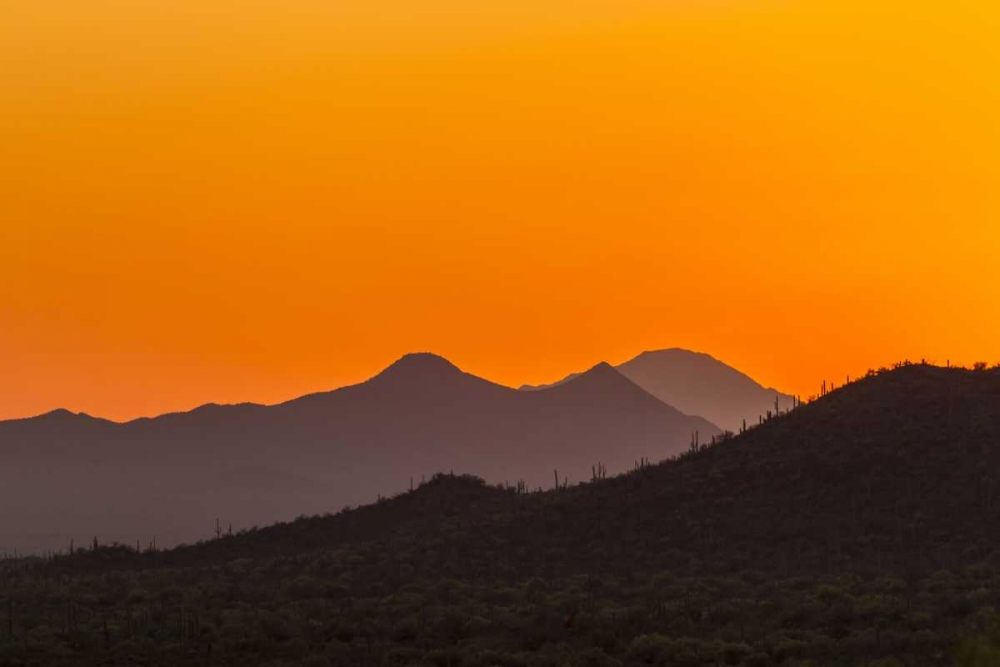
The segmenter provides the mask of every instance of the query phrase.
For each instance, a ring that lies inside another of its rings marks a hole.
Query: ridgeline
[[[653,465],[640,461],[629,474],[604,478],[594,460],[594,481],[540,493],[494,486],[468,476],[440,475],[404,494],[361,508],[240,533],[165,552],[103,546],[53,558],[11,560],[0,566],[0,597],[10,597],[9,625],[3,625],[0,664],[521,665],[677,665],[866,664],[945,665],[987,659],[1000,601],[1000,559],[996,539],[1000,525],[1000,370],[941,369],[921,364],[875,373],[737,435]]]

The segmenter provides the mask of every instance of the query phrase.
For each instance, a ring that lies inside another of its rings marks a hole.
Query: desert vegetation
[[[1000,370],[939,368],[908,363],[851,381],[741,434],[717,439],[660,464],[642,463],[623,476],[595,475],[586,483],[532,493],[518,484],[492,485],[470,476],[438,475],[408,492],[364,507],[231,534],[221,528],[206,542],[165,551],[99,543],[49,557],[9,559],[0,564],[0,665],[439,665],[443,667],[510,665],[997,665],[1000,594],[1000,506],[995,472],[1000,464]]]

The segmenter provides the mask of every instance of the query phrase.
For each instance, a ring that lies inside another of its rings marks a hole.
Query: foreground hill
[[[491,536],[488,540],[461,545],[462,553],[495,559],[498,541],[506,541],[515,550],[558,546],[560,557],[552,566],[585,573],[605,559],[643,570],[691,569],[720,572],[730,570],[921,572],[964,566],[993,552],[1000,527],[1000,394],[1000,371],[976,372],[917,365],[866,378],[736,437],[627,474],[550,493],[520,494],[460,478],[443,477],[410,493],[336,516],[282,525],[168,554],[170,558],[200,558],[220,550],[263,549],[269,556],[300,552],[304,545],[327,547],[399,530],[439,536],[452,518]],[[427,501],[440,505],[428,512]]]
[[[79,545],[97,535],[101,540],[146,545],[155,537],[161,547],[210,535],[218,516],[224,530],[330,511],[398,492],[438,471],[476,472],[492,482],[523,481],[530,487],[552,486],[556,468],[561,482],[590,478],[593,465],[602,462],[611,474],[631,468],[639,458],[663,459],[688,447],[693,431],[706,440],[719,431],[703,419],[687,416],[647,394],[608,365],[600,365],[554,391],[531,394],[503,387],[465,373],[438,356],[408,355],[366,383],[269,407],[256,405],[206,406],[190,412],[119,424],[61,411],[33,419],[0,423],[0,549],[65,549],[73,538]]]
[[[12,562],[0,567],[21,615],[5,654],[46,664],[71,664],[452,665],[678,665],[992,665],[998,650],[989,638],[1000,626],[1000,555],[995,544],[1000,522],[996,473],[1000,465],[1000,374],[910,366],[862,380],[734,439],[623,476],[544,493],[524,494],[485,485],[475,478],[442,476],[398,497],[334,516],[305,519],[173,551],[137,554],[124,549],[99,549],[43,562]]]
[[[792,396],[761,385],[745,374],[706,354],[676,348],[654,351],[647,351],[615,368],[627,378],[664,402],[687,414],[702,416],[722,429],[736,433],[741,430],[744,420],[749,424],[755,424],[770,411],[774,412],[776,398],[781,412],[789,410],[795,405]],[[558,385],[577,376],[572,375],[557,384],[543,386],[523,386],[522,390],[539,390]]]

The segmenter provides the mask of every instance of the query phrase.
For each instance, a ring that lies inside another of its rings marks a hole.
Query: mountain
[[[740,435],[658,465],[556,491],[528,494],[499,489],[472,477],[440,475],[406,494],[333,516],[307,518],[163,553],[100,549],[47,561],[37,577],[10,577],[25,625],[48,639],[32,656],[45,664],[108,664],[109,653],[127,664],[137,627],[144,651],[164,664],[238,664],[254,659],[265,663],[464,665],[490,664],[673,665],[996,665],[1000,569],[996,543],[1000,514],[1000,371],[969,371],[908,364],[892,371],[875,373]],[[30,643],[9,642],[13,658],[30,656]],[[61,631],[77,607],[83,607],[73,633]]]
[[[786,411],[793,407],[793,397],[773,389],[764,387],[745,374],[706,354],[676,348],[654,351],[648,351],[618,366],[617,370],[636,384],[664,402],[687,414],[701,416],[721,428],[735,433],[740,431],[745,420],[748,425],[756,423],[770,411],[775,411],[775,398],[781,411]],[[552,385],[533,386],[525,385],[522,390],[539,390],[559,385],[576,377],[575,373]]]
[[[337,544],[351,541],[350,530],[369,528],[377,535],[418,525],[421,533],[444,535],[454,521],[505,542],[513,555],[523,548],[557,549],[560,555],[551,565],[568,572],[586,572],[598,560],[616,555],[617,565],[641,571],[689,570],[695,557],[698,571],[721,572],[732,568],[787,572],[900,570],[931,573],[937,568],[963,567],[993,553],[1000,524],[1000,405],[1000,369],[987,371],[939,368],[920,364],[869,375],[742,434],[660,464],[552,493],[516,494],[458,478],[445,478],[416,492],[329,519],[327,527],[312,526]],[[469,556],[489,557],[491,540],[451,546]],[[260,531],[261,537],[279,549],[286,526]],[[459,501],[448,500],[449,491],[431,491],[442,486],[457,489]],[[427,502],[443,504],[438,511],[426,513]],[[245,536],[245,548],[255,538]]]
[[[704,441],[720,432],[710,422],[682,414],[648,394],[604,363],[552,392],[519,392],[462,372],[448,361],[429,353],[406,356],[367,382],[269,407],[249,404],[228,406],[208,405],[189,412],[119,424],[62,411],[27,420],[0,422],[0,549],[65,548],[73,538],[79,544],[92,538],[146,544],[156,536],[158,545],[168,545],[209,535],[219,517],[223,529],[270,523],[299,515],[334,511],[403,490],[438,471],[474,472],[497,483],[525,481],[529,487],[552,486],[554,472],[573,483],[591,477],[592,466],[602,462],[611,474],[628,469],[640,458],[659,460],[685,450],[696,430]]]

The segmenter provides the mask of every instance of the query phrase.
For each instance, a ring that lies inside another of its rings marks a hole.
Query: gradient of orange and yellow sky
[[[620,362],[645,349],[679,345],[710,352],[769,384],[807,395],[822,381],[904,358],[1000,361],[1000,5],[992,1],[867,0],[366,0],[172,0],[168,2],[37,0],[0,7],[0,419],[65,407],[120,419],[219,402],[279,400],[364,379],[408,350],[436,350],[469,371],[509,384],[548,381],[603,360]]]

